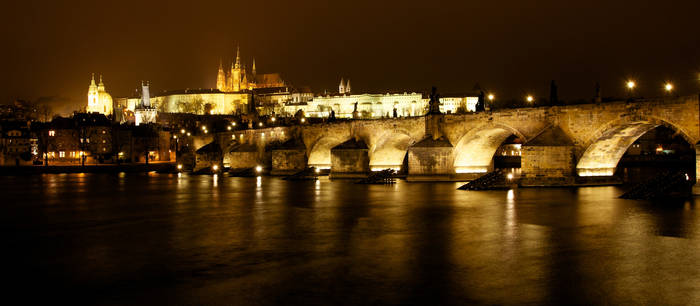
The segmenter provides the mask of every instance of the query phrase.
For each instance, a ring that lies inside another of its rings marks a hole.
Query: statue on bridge
[[[439,99],[440,97],[438,93],[437,92],[437,88],[433,86],[431,91],[429,103],[429,107],[428,114],[441,114],[440,109],[439,110],[440,103]]]

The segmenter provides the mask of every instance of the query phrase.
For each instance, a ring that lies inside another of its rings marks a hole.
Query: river
[[[694,201],[673,200],[653,202],[617,199],[623,191],[617,187],[516,189],[505,191],[459,191],[457,183],[409,183],[401,181],[394,185],[355,185],[348,181],[291,182],[272,177],[244,178],[158,174],[54,174],[0,177],[4,275],[11,283],[4,298],[21,297],[25,304],[42,301],[111,305],[126,304],[316,305],[453,304],[691,304],[700,302],[700,215]]]

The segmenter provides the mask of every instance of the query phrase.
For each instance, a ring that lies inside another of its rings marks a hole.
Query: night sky
[[[354,92],[383,92],[387,90],[423,91],[435,84],[443,92],[469,91],[477,82],[501,98],[517,98],[529,93],[546,98],[550,80],[557,80],[561,99],[592,98],[596,81],[601,81],[603,96],[624,96],[624,82],[628,77],[637,80],[641,96],[659,96],[664,81],[671,80],[682,95],[698,93],[700,81],[700,1],[533,1],[511,0],[475,1],[181,1],[93,1],[11,1],[3,4],[0,19],[3,40],[0,103],[9,103],[16,99],[51,101],[58,108],[64,104],[76,108],[85,103],[91,73],[103,74],[107,89],[114,97],[130,95],[142,80],[149,80],[154,91],[214,87],[219,58],[229,63],[235,55],[236,44],[240,44],[243,60],[248,64],[256,57],[258,73],[279,72],[292,85],[308,85],[316,92],[336,90],[340,77],[351,78]]]

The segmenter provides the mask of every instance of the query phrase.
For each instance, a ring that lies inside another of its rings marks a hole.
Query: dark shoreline
[[[171,170],[175,165],[171,163],[155,163],[151,164],[124,164],[118,165],[114,164],[98,165],[89,165],[83,166],[75,165],[63,166],[59,165],[55,166],[6,166],[0,167],[0,176],[19,175],[51,174],[66,173],[110,173],[129,172],[134,173],[139,172],[162,171],[166,171]]]

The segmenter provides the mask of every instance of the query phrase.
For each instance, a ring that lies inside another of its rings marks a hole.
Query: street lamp
[[[636,87],[636,85],[635,81],[629,80],[626,84],[627,88],[631,91],[632,90]]]
[[[670,93],[674,88],[672,84],[668,82],[664,85],[664,90],[665,88],[666,92]]]
[[[495,95],[493,94],[489,94],[487,98],[488,98],[489,101],[493,101],[495,99]]]
[[[534,101],[534,97],[530,95],[529,94],[526,98],[527,102],[532,102]]]

